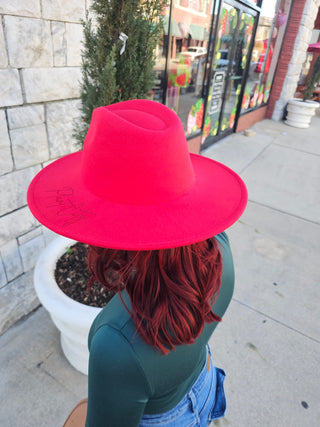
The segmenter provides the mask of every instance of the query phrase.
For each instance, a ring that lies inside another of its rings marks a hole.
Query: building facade
[[[183,123],[191,151],[197,152],[234,131],[244,130],[255,122],[266,117],[281,120],[288,99],[294,96],[302,65],[305,61],[320,2],[316,0],[242,0],[205,0],[201,1],[173,0],[166,11],[163,40],[158,52],[156,69],[158,73],[158,85],[155,89],[155,98],[176,111]]]

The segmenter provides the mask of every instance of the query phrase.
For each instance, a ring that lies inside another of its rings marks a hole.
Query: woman
[[[227,237],[223,231],[240,217],[247,202],[247,193],[244,183],[233,171],[214,161],[200,156],[189,154],[182,124],[176,114],[162,104],[145,100],[135,100],[98,108],[94,112],[83,151],[66,156],[43,169],[33,180],[28,190],[28,203],[35,217],[45,225],[58,233],[90,244],[89,265],[93,277],[117,293],[93,323],[89,336],[89,385],[87,427],[172,426],[207,426],[214,419],[224,415],[225,401],[223,388],[224,372],[212,366],[208,343],[210,336],[226,310],[232,295],[234,278],[232,258]]]

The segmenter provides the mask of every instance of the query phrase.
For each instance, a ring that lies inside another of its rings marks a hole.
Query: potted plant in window
[[[313,67],[310,73],[306,89],[304,90],[302,99],[296,98],[290,99],[288,102],[287,111],[288,111],[285,123],[288,125],[299,128],[308,128],[310,125],[311,119],[320,104],[312,99],[312,97],[315,87],[320,81],[320,55],[319,55],[313,66]]]
[[[89,17],[83,22],[84,34],[84,47],[82,53],[82,69],[81,98],[82,102],[81,113],[81,122],[76,125],[75,136],[80,144],[81,148],[90,123],[93,110],[97,107],[135,98],[149,98],[154,81],[154,75],[153,68],[155,56],[155,51],[162,29],[162,15],[166,0],[154,0],[146,2],[124,2],[120,0],[93,0],[91,7],[94,13],[96,25]],[[89,353],[87,347],[88,332],[95,317],[102,308],[90,306],[82,302],[76,301],[61,290],[56,281],[55,274],[57,260],[65,253],[73,251],[71,247],[76,241],[62,237],[58,237],[44,250],[39,259],[35,268],[34,281],[35,289],[40,301],[48,311],[54,323],[60,331],[62,349],[66,357],[73,366],[82,373],[87,374]],[[70,189],[66,188],[63,194],[56,195],[55,203],[62,203],[67,196]]]

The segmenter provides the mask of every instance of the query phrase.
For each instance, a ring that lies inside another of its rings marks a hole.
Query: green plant
[[[69,255],[73,254],[73,250],[72,247],[69,246],[66,251],[66,254]]]
[[[86,134],[89,126],[93,110],[97,107],[131,99],[142,98],[147,98],[149,92],[153,86],[155,76],[153,70],[155,59],[155,51],[162,29],[162,22],[163,10],[168,0],[93,0],[91,8],[93,12],[96,24],[87,16],[85,21],[83,21],[84,37],[82,56],[81,111],[81,122],[75,130],[75,137],[82,146]],[[126,42],[120,39],[127,36]],[[125,43],[125,49],[122,51]]]
[[[314,64],[310,74],[309,75],[307,86],[304,92],[303,93],[303,101],[307,101],[306,100],[311,98],[316,85],[320,82],[320,54]]]

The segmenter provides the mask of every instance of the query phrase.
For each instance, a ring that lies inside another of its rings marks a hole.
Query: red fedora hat
[[[83,150],[63,157],[41,170],[32,181],[28,190],[28,204],[34,216],[44,225],[57,233],[85,243],[103,247],[133,250],[169,248],[194,243],[215,235],[232,225],[241,215],[247,203],[247,192],[245,184],[237,174],[222,164],[202,156],[189,154],[183,127],[177,115],[163,104],[147,100],[132,100],[98,108],[94,111],[89,130],[86,137]]]

